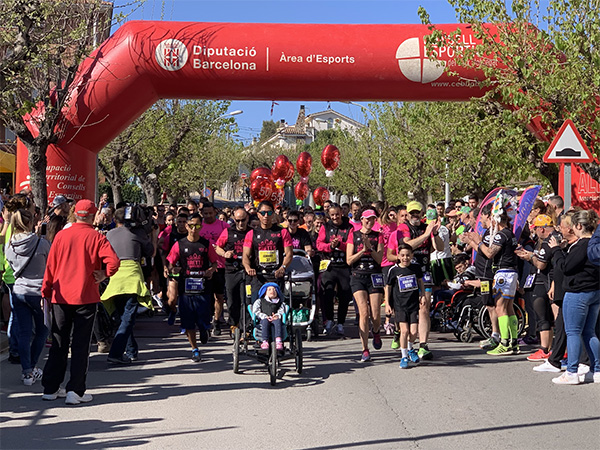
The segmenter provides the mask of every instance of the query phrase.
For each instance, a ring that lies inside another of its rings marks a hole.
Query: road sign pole
[[[564,169],[563,178],[564,211],[568,211],[571,206],[571,192],[572,184],[571,180],[572,176],[572,164],[563,164]]]

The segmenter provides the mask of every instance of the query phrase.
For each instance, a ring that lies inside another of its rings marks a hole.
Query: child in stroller
[[[283,316],[285,312],[285,305],[281,291],[279,287],[276,283],[266,283],[260,288],[258,299],[253,303],[252,310],[255,317],[260,321],[262,342],[261,347],[262,350],[269,350],[272,329],[274,336],[277,350],[283,350]]]

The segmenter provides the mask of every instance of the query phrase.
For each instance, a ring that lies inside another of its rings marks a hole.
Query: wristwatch
[[[281,267],[283,267],[285,269],[288,267],[284,264],[283,263]]]

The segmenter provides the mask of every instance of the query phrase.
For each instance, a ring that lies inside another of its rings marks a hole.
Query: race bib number
[[[481,288],[480,286],[481,292],[482,294],[486,294],[490,292],[490,282],[488,281],[481,281]]]
[[[398,277],[398,284],[400,292],[413,291],[418,289],[417,279],[416,275],[412,274],[413,275],[401,276]]]
[[[263,265],[272,264],[278,264],[278,254],[276,250],[259,250],[259,264]]]
[[[251,297],[252,293],[251,285],[247,285],[245,286],[246,290],[246,295],[247,297]]]
[[[371,276],[372,284],[374,288],[384,288],[384,283],[383,274],[376,273],[378,274],[372,274]]]
[[[331,260],[321,260],[319,266],[319,272],[323,272],[327,271],[328,268],[331,263]]]
[[[536,274],[531,274],[527,276],[524,286],[525,289],[529,289],[532,288],[535,282]]]
[[[423,280],[424,284],[432,284],[432,276],[430,272],[424,272],[423,275]]]
[[[186,278],[185,281],[185,292],[188,293],[194,294],[201,293],[204,291],[204,278]]]

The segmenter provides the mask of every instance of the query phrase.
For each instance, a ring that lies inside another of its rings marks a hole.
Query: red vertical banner
[[[571,176],[571,193],[572,197],[571,206],[578,206],[585,209],[593,209],[600,214],[600,183],[594,179],[577,164],[571,164],[572,169]],[[561,164],[561,168],[559,172],[559,193],[564,199],[564,164]]]
[[[59,194],[75,200],[86,198],[94,200],[96,184],[96,155],[82,148],[77,152],[70,154],[51,144],[47,151],[47,166],[46,170],[48,201],[50,202]],[[17,155],[16,175],[17,183],[15,187],[15,193],[29,188],[28,149],[19,139],[17,145]]]

